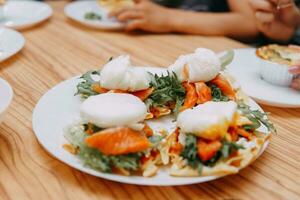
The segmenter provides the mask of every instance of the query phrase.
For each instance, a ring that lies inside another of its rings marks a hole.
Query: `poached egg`
[[[194,53],[180,56],[175,62],[174,64],[169,67],[169,70],[175,72],[178,77],[180,81],[184,82],[185,81],[193,82],[197,82],[201,81],[206,82],[211,80],[217,76],[221,69],[221,64],[219,59],[217,55],[212,51],[208,49],[202,48],[197,48]]]
[[[220,139],[224,137],[230,125],[234,123],[237,110],[237,105],[234,101],[224,102],[214,102],[210,101],[199,105],[191,109],[188,109],[179,114],[177,120],[177,125],[181,130],[182,133],[189,134],[193,134],[199,137],[210,140]]]
[[[133,126],[137,124],[145,119],[147,113],[147,109],[145,104],[138,98],[130,94],[120,93],[107,93],[93,96],[92,96],[87,99],[81,104],[80,111],[81,116],[83,120],[94,124],[102,128],[110,128],[120,126]]]
[[[100,76],[100,85],[104,88],[112,90],[113,89],[118,89],[132,92],[142,90],[149,88],[150,78],[148,73],[145,69],[131,66],[130,57],[127,55],[122,55],[112,60],[105,65],[104,66],[101,71]]]

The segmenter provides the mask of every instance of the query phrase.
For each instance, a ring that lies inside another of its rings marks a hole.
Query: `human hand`
[[[266,36],[272,39],[285,42],[289,40],[293,36],[295,29],[300,23],[300,14],[299,10],[295,4],[293,0],[249,0],[250,4],[255,12],[256,21],[258,29]]]
[[[171,17],[170,9],[160,6],[148,0],[134,0],[135,4],[134,6],[128,7],[123,8],[112,11],[109,15],[111,17],[115,17],[122,22],[126,22],[125,30],[130,31],[138,29],[152,32],[161,33],[169,32],[172,30],[169,22]]]

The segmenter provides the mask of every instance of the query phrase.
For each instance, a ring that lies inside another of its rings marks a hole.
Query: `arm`
[[[250,8],[247,3],[242,3],[241,0],[238,2],[235,0],[228,0],[231,12],[225,13],[202,13],[190,12],[178,10],[174,10],[170,11],[172,16],[177,16],[170,19],[170,24],[174,31],[179,32],[195,34],[210,35],[219,35],[232,37],[241,39],[246,38],[254,38],[258,33],[254,21],[253,14]]]
[[[251,9],[247,3],[240,3],[245,0],[240,0],[237,4],[237,0],[229,0],[229,5],[232,12],[224,13],[202,13],[165,8],[155,4],[147,0],[136,0],[136,5],[131,8],[127,8],[112,12],[111,15],[116,17],[121,21],[127,22],[126,30],[140,29],[153,32],[177,32],[193,34],[208,35],[220,35],[238,38],[252,38],[256,36],[257,32]]]

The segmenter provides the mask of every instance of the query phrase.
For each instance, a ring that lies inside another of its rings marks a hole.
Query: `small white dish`
[[[3,10],[4,20],[3,18],[0,22],[0,26],[4,26],[19,30],[31,27],[49,18],[52,14],[53,13],[52,9],[48,4],[40,2],[23,0],[25,1],[9,1],[4,5]]]
[[[124,28],[124,24],[119,22],[115,19],[111,18],[108,17],[108,10],[100,6],[98,2],[96,1],[91,1],[87,0],[89,1],[77,1],[70,3],[66,5],[64,11],[66,15],[67,16],[73,20],[78,22],[83,25],[93,28],[105,30],[119,30]],[[85,19],[85,14],[88,12],[92,12],[96,13],[102,17],[100,20],[91,20]]]
[[[74,168],[86,173],[102,178],[119,182],[140,185],[149,185],[162,186],[181,185],[192,184],[210,181],[222,177],[222,176],[190,177],[173,177],[169,175],[166,169],[160,169],[157,175],[147,178],[140,176],[125,176],[114,174],[103,173],[99,171],[84,166],[77,157],[71,154],[64,149],[63,149],[62,145],[67,143],[63,135],[64,134],[63,130],[75,121],[79,119],[80,114],[79,109],[82,101],[81,101],[79,96],[73,96],[76,91],[76,86],[80,81],[78,76],[61,83],[49,90],[38,102],[34,110],[32,120],[34,132],[39,142],[48,152],[61,161]],[[167,116],[158,120],[146,121],[152,129],[157,131],[159,130],[166,129],[169,133],[176,128],[174,120],[171,116]],[[154,73],[164,74],[167,73],[166,69],[146,67],[147,71]],[[257,109],[262,110],[253,100],[249,99],[249,104],[252,109]],[[259,130],[263,132],[267,132],[266,127],[261,127]],[[266,142],[261,152],[262,154],[269,142]]]
[[[18,32],[14,30],[6,28],[0,28],[0,62],[1,62],[16,54],[18,52],[23,48],[25,44],[25,40],[23,36]]]
[[[243,49],[235,49],[235,56],[233,61],[227,68],[229,72],[234,76],[237,81],[241,85],[242,89],[245,93],[253,98],[258,102],[267,105],[279,107],[300,107],[300,92],[287,87],[278,86],[267,82],[261,78],[260,72],[261,68],[260,64],[260,60],[255,53],[256,49],[252,48],[247,48]]]
[[[13,98],[13,91],[11,87],[8,82],[1,78],[0,79],[0,123],[2,122],[6,112],[9,106],[10,105]]]

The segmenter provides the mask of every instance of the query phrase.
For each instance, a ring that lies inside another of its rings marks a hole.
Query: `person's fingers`
[[[143,15],[140,11],[134,10],[126,10],[128,11],[124,11],[124,12],[119,14],[117,17],[118,20],[122,22],[129,20],[138,19],[139,19],[143,17]]]
[[[137,29],[141,29],[143,24],[144,24],[144,20],[142,19],[134,19],[136,20],[132,20],[128,22],[125,28],[125,31],[132,31]]]
[[[298,79],[294,79],[291,84],[291,87],[297,90],[300,90],[300,78],[296,78]]]
[[[273,13],[265,12],[258,11],[255,13],[255,17],[259,20],[260,23],[271,23],[275,18],[274,14]]]
[[[136,8],[134,7],[122,7],[122,8],[111,10],[113,11],[109,12],[108,17],[112,17],[117,16],[124,12],[132,10],[136,10]]]
[[[298,75],[299,73],[300,75],[300,65],[298,66],[294,66],[289,68],[289,72],[292,74]]]
[[[249,2],[252,7],[256,10],[264,11],[273,12],[275,9],[274,5],[270,2],[265,0],[250,0]]]

